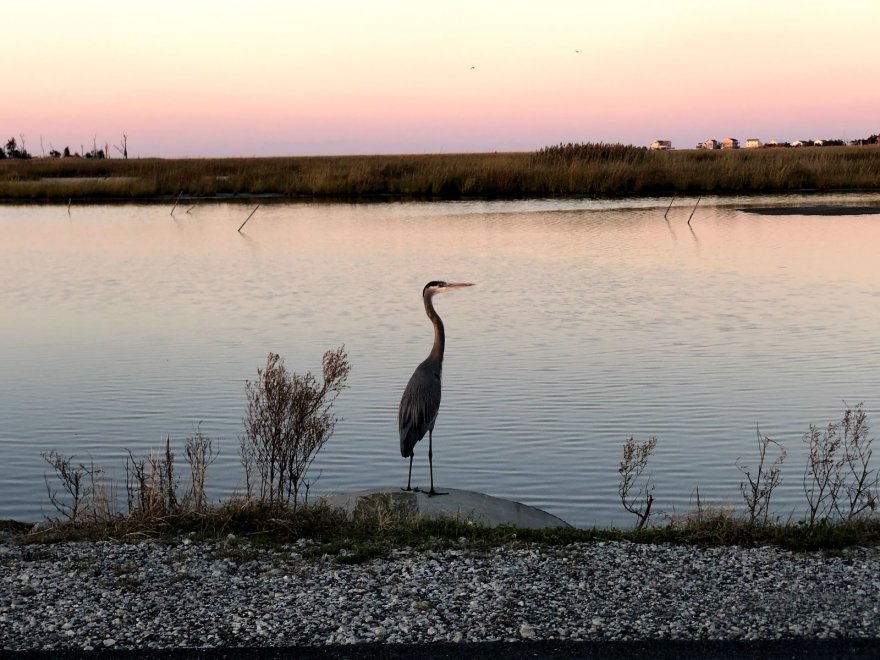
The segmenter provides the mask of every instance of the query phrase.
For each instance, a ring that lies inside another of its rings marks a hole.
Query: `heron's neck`
[[[434,326],[434,341],[432,349],[428,359],[441,364],[443,359],[445,346],[445,330],[442,320],[434,309],[431,296],[425,296],[424,301],[425,309],[428,316]]]

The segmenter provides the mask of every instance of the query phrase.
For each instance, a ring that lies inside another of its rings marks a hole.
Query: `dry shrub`
[[[116,515],[114,488],[105,479],[103,470],[96,468],[93,462],[87,464],[75,462],[74,457],[61,455],[56,450],[40,454],[53,469],[66,495],[62,495],[60,491],[53,489],[49,482],[48,475],[44,477],[50,501],[56,511],[64,517],[68,523],[103,522],[112,520]]]
[[[637,517],[636,530],[641,530],[649,518],[654,499],[653,494],[654,487],[649,476],[643,483],[638,483],[656,446],[657,438],[652,436],[649,440],[641,444],[636,444],[632,436],[625,441],[623,449],[623,459],[618,470],[621,478],[618,489],[619,496],[625,509]]]
[[[869,425],[861,403],[853,408],[847,406],[839,422],[830,423],[823,431],[812,424],[804,438],[809,454],[803,477],[803,486],[808,505],[808,516],[806,521],[809,526],[827,523],[835,519],[849,521],[866,511],[876,509],[878,493],[878,472],[870,466],[873,439],[868,437]]]
[[[205,491],[205,482],[208,467],[217,459],[218,452],[213,449],[211,438],[202,433],[200,426],[195,429],[194,434],[188,437],[185,444],[185,456],[190,469],[190,487],[184,498],[184,504],[187,509],[198,512],[204,510],[208,504]]]
[[[750,524],[757,522],[766,524],[768,520],[770,503],[773,492],[779,485],[781,478],[781,468],[787,454],[784,448],[777,442],[760,434],[760,429],[756,428],[759,452],[756,473],[752,474],[748,466],[741,463],[739,458],[736,462],[736,467],[746,476],[746,481],[740,483],[740,489],[746,504]],[[777,452],[776,458],[768,465],[768,451],[771,447],[775,447]]]
[[[258,380],[246,382],[247,408],[243,420],[245,431],[240,443],[242,464],[245,470],[248,497],[254,497],[255,488],[260,502],[271,506],[292,504],[296,509],[302,493],[306,502],[311,484],[307,477],[309,469],[318,453],[332,435],[337,419],[332,411],[335,400],[345,387],[350,367],[344,347],[323,354],[323,382],[319,383],[310,371],[304,375],[288,372],[281,356],[269,353],[265,368],[258,370]]]

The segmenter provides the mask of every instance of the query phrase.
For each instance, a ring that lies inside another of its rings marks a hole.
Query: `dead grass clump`
[[[140,516],[151,518],[167,516],[178,512],[177,486],[179,479],[174,471],[174,456],[170,444],[170,436],[166,436],[164,452],[151,451],[147,457],[135,458],[129,450],[126,466],[126,478],[129,516]]]

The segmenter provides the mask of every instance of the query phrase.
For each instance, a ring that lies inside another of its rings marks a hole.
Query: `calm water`
[[[396,419],[398,400],[413,369],[428,353],[433,333],[420,303],[421,288],[430,279],[474,281],[478,286],[436,299],[448,331],[443,401],[435,432],[435,475],[439,486],[475,489],[541,507],[579,525],[631,524],[617,498],[617,468],[624,439],[659,437],[652,468],[658,514],[689,509],[697,486],[703,502],[740,505],[738,457],[753,461],[757,426],[790,450],[776,507],[785,515],[800,504],[804,453],[799,440],[811,422],[823,426],[839,416],[844,402],[862,402],[876,425],[880,402],[880,216],[760,216],[739,211],[745,204],[840,203],[880,204],[880,196],[702,200],[689,229],[686,222],[694,200],[679,200],[664,221],[667,200],[565,201],[360,205],[264,204],[239,235],[236,231],[251,207],[208,203],[169,216],[170,206],[73,206],[0,206],[0,518],[34,519],[53,513],[46,496],[44,450],[73,454],[121,477],[127,449],[143,455],[169,434],[179,447],[197,424],[218,443],[221,455],[209,473],[210,494],[216,499],[243,485],[237,456],[246,379],[254,377],[269,351],[279,352],[293,371],[319,371],[322,352],[345,343],[353,366],[349,388],[338,401],[339,425],[317,463],[319,492],[405,484],[407,464],[399,455]],[[413,482],[427,485],[426,446],[418,445]]]

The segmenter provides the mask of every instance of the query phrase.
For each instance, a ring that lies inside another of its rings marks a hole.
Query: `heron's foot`
[[[404,491],[409,492],[414,491],[418,491],[418,487],[417,487],[414,489],[408,486],[406,487],[401,487],[401,490]]]
[[[447,492],[440,492],[433,489],[432,489],[428,492],[428,496],[430,497],[444,495],[450,494]]]

